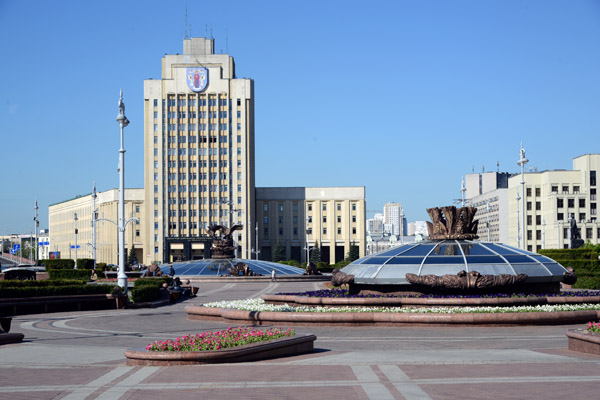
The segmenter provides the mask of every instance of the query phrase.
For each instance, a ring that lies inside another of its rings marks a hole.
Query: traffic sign
[[[38,244],[41,246],[45,246],[43,245],[48,246],[49,244],[49,242],[40,242]]]
[[[70,249],[71,247],[71,249],[80,248],[80,245],[74,246],[76,245],[71,245]]]
[[[15,251],[19,251],[21,247],[21,245],[19,244],[13,244],[13,248]]]
[[[15,249],[11,249],[10,252],[10,253],[14,255],[15,253],[16,255],[16,253]]]

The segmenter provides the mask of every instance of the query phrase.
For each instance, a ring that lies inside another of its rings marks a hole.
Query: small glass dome
[[[302,275],[305,271],[304,269],[268,261],[240,259],[235,258],[233,259],[206,259],[172,263],[170,264],[163,264],[160,268],[164,274],[169,274],[170,269],[168,265],[172,265],[176,275],[213,276],[229,275],[234,265],[241,262],[248,265],[251,270],[256,274],[270,276],[274,268],[277,275]]]
[[[476,271],[483,275],[494,275],[507,274],[512,275],[527,274],[526,282],[537,283],[560,282],[566,269],[556,262],[548,257],[499,243],[463,240],[444,240],[440,241],[427,241],[402,245],[371,255],[356,260],[342,269],[344,273],[354,275],[354,283],[359,284],[390,285],[411,285],[406,279],[407,272],[420,276],[427,275],[455,275],[463,270],[467,272]]]

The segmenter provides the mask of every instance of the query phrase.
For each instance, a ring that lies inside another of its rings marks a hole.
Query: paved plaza
[[[315,352],[311,354],[250,363],[167,367],[127,367],[123,352],[128,349],[140,349],[154,340],[174,338],[181,335],[229,327],[223,322],[186,320],[185,306],[211,301],[255,298],[267,292],[313,290],[319,283],[287,282],[264,282],[242,283],[199,283],[198,297],[184,302],[152,309],[109,310],[14,316],[11,332],[25,333],[24,343],[0,346],[0,399],[290,399],[314,400],[323,398],[356,399],[594,399],[600,390],[600,357],[567,350],[566,330],[584,326],[496,327],[293,327],[299,332],[316,334]]]

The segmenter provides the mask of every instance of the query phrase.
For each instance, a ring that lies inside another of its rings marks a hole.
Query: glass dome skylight
[[[455,275],[463,270],[467,272],[476,271],[483,275],[494,275],[507,274],[512,275],[527,274],[526,282],[535,283],[558,282],[562,281],[565,268],[550,258],[534,253],[498,243],[464,240],[438,240],[403,245],[361,258],[344,267],[341,271],[354,277],[354,284],[395,285],[401,284],[410,285],[406,278],[408,272],[419,276],[428,275]]]
[[[248,265],[251,270],[256,274],[270,276],[273,268],[277,275],[302,275],[305,271],[304,269],[268,261],[257,260],[239,259],[234,258],[232,259],[206,259],[171,263],[173,264],[162,264],[161,269],[164,274],[169,274],[169,265],[173,266],[176,275],[201,276],[214,276],[229,275],[234,265],[240,262]]]

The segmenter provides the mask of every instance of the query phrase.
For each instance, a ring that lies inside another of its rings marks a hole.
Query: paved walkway
[[[131,348],[142,348],[153,340],[173,338],[180,335],[224,328],[226,324],[209,321],[187,321],[184,309],[185,305],[214,301],[257,297],[266,292],[310,290],[319,284],[297,282],[255,283],[201,283],[199,296],[186,302],[154,309],[114,310],[27,315],[13,318],[12,331],[25,333],[25,343],[0,346],[0,399],[229,399],[320,399],[324,398],[357,399],[594,399],[600,389],[600,357],[567,350],[566,330],[580,326],[507,327],[410,327],[402,328],[368,327],[364,328],[296,327],[296,331],[317,334],[316,352],[311,354],[252,363],[169,367],[130,367],[125,365],[124,350]]]

